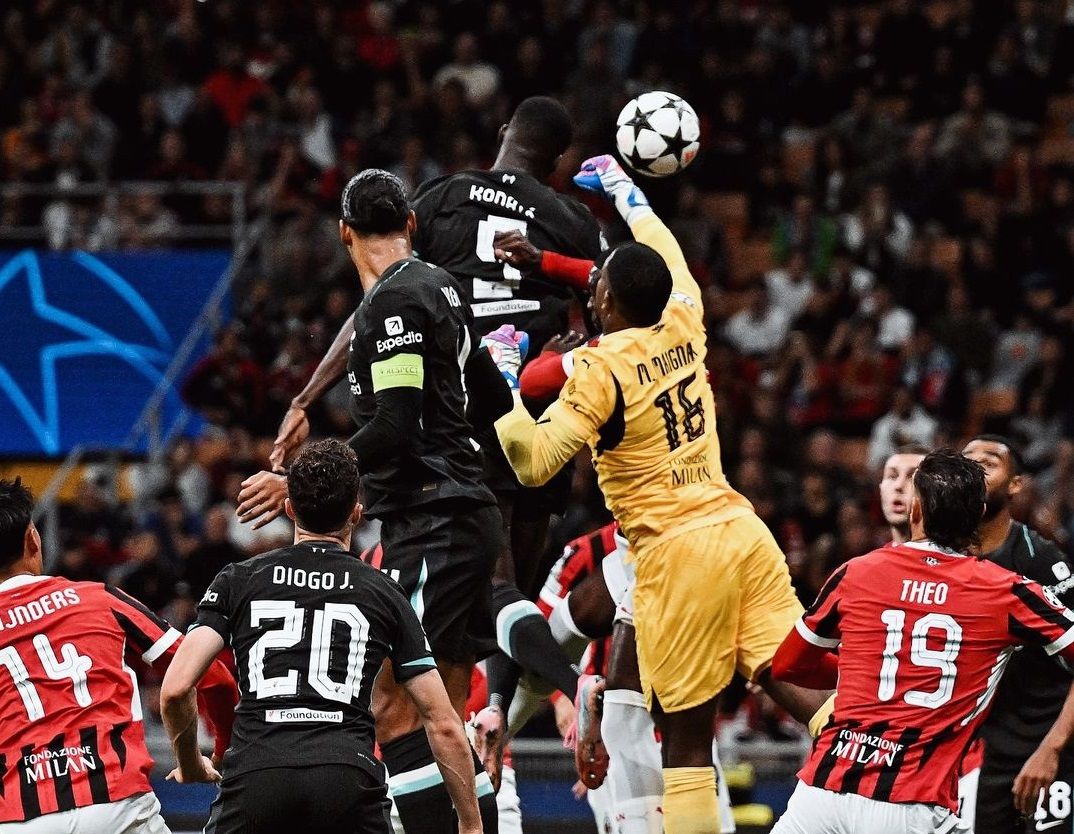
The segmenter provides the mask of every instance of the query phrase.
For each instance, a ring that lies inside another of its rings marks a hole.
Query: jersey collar
[[[18,574],[0,583],[0,592],[11,590],[20,587],[52,578],[51,576],[45,575]]]
[[[966,558],[966,554],[957,551],[952,549],[943,547],[929,540],[922,541],[908,541],[902,546],[924,551],[940,553],[944,555],[962,558]]]

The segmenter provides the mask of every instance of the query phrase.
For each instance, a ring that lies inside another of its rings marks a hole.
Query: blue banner
[[[78,444],[117,449],[123,444],[231,258],[227,252],[57,253],[28,250],[0,254],[0,456],[60,456]],[[174,386],[162,403],[160,431],[167,435],[184,410]],[[208,338],[193,354],[193,362],[206,352]]]

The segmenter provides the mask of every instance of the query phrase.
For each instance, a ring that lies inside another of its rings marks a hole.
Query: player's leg
[[[640,548],[636,554],[634,596],[636,639],[642,692],[661,732],[664,785],[664,827],[668,834],[709,834],[718,831],[718,807],[711,744],[717,697],[733,676],[741,596],[740,577],[741,552],[730,521],[689,530],[669,539]],[[705,651],[698,651],[698,635],[703,635]]]
[[[382,519],[383,568],[399,582],[421,620],[453,706],[462,718],[473,662],[473,651],[467,629],[476,609],[488,616],[487,588],[500,538],[481,530],[482,541],[475,541],[474,523],[493,524],[498,532],[501,522],[495,508],[441,502],[437,505],[412,508],[405,513],[394,513]],[[385,667],[375,683],[373,705],[378,740],[389,777],[389,790],[407,834],[450,834],[455,828],[455,818],[447,791],[414,706]],[[495,831],[494,791],[475,756],[475,773],[479,775],[478,793],[486,832]]]
[[[553,636],[548,622],[536,604],[524,596],[518,588],[503,582],[496,582],[493,589],[493,607],[495,612],[497,644],[502,651],[525,671],[549,682],[572,699],[577,691],[578,673]],[[490,676],[490,691],[493,684]]]
[[[615,772],[611,784],[613,803],[621,834],[659,834],[664,825],[661,806],[664,789],[660,745],[655,738],[655,727],[641,692],[633,622],[621,615],[613,633],[601,722],[601,734],[611,762],[609,773]]]

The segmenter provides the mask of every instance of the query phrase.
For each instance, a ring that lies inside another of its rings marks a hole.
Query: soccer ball
[[[673,174],[688,166],[698,152],[700,131],[698,118],[692,107],[678,95],[668,92],[655,91],[642,94],[628,103],[617,117],[616,144],[621,157],[631,168],[643,175],[661,177]]]

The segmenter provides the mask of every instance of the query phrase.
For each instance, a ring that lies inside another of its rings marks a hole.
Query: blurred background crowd
[[[701,156],[683,176],[643,184],[681,242],[705,291],[725,464],[732,484],[751,498],[782,544],[803,598],[810,598],[831,568],[887,538],[875,495],[879,464],[901,443],[952,444],[982,428],[1007,432],[1021,443],[1032,478],[1018,513],[1065,547],[1074,533],[1074,457],[1071,370],[1074,353],[1074,4],[1048,0],[958,0],[862,2],[515,0],[167,2],[33,0],[6,4],[0,16],[0,177],[4,182],[0,226],[44,225],[52,247],[140,248],[191,243],[181,229],[228,218],[227,199],[149,194],[41,198],[14,186],[145,180],[175,184],[219,179],[244,185],[245,210],[271,218],[267,254],[235,284],[232,320],[184,382],[183,396],[209,423],[201,437],[176,443],[165,461],[125,469],[121,503],[91,470],[61,515],[62,572],[77,578],[108,577],[182,624],[219,566],[289,537],[284,522],[256,533],[236,523],[233,504],[240,480],[263,466],[278,420],[359,298],[336,228],[340,185],[362,167],[386,166],[413,188],[433,176],[492,163],[497,131],[517,102],[532,94],[557,94],[573,113],[577,140],[556,177],[564,190],[580,158],[611,148],[615,115],[631,96],[649,89],[677,90],[697,109],[703,124]],[[607,519],[590,472],[579,466],[572,509],[554,531],[551,549]],[[350,435],[345,390],[337,389],[312,415],[315,433]],[[613,238],[621,234],[604,206],[593,204]]]

